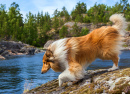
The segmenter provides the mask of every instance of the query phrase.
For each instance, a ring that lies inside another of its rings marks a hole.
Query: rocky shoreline
[[[7,58],[20,55],[34,55],[36,53],[44,52],[44,50],[42,49],[37,48],[33,46],[20,42],[10,41],[1,41],[0,44],[0,60],[5,60]]]
[[[74,84],[75,85],[68,86],[68,82],[64,83],[60,88],[58,85],[58,80],[56,79],[46,83],[40,86],[28,91],[24,92],[24,94],[102,94],[100,93],[109,94],[130,94],[130,72],[129,74],[130,68],[123,68],[125,69],[121,69],[109,72],[108,71],[104,69],[92,70],[88,70],[88,74],[86,75],[85,75],[84,79],[80,80],[79,82]]]

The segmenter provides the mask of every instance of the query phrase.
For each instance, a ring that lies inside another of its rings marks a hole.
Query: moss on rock
[[[67,82],[62,85],[62,87],[59,87],[58,84],[58,80],[53,80],[47,83],[33,89],[25,93],[28,94],[34,94],[32,93],[39,94],[93,94],[98,93],[96,94],[106,93],[117,94],[121,94],[122,92],[126,93],[130,93],[130,68],[124,68],[126,69],[122,69],[114,71],[109,72],[103,69],[95,70],[88,70],[89,75],[85,75],[84,79],[83,79],[77,83],[73,85],[69,86],[68,87]]]

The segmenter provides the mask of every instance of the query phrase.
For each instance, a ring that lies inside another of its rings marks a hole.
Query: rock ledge
[[[53,80],[31,90],[25,93],[26,94],[97,94],[105,93],[116,94],[122,94],[122,91],[125,94],[130,94],[130,68],[124,68],[126,69],[115,70],[117,71],[108,72],[108,71],[104,69],[94,70],[88,70],[88,74],[82,80],[75,84],[70,86],[67,85],[67,82],[63,84],[61,88],[59,88],[58,84],[58,80]]]

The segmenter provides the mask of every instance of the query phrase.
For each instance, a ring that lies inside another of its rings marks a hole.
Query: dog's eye
[[[44,62],[43,62],[44,64],[46,63]]]

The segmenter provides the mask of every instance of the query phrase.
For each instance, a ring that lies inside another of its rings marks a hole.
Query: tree
[[[72,27],[73,29],[71,32],[74,37],[79,36],[80,35],[79,30],[79,29],[76,22],[75,23]]]
[[[56,17],[54,17],[53,26],[54,29],[57,30],[59,26],[59,19]]]
[[[127,21],[130,21],[130,5],[128,5],[126,11],[125,12],[125,16]],[[130,27],[130,26],[129,25],[129,27]]]
[[[8,14],[9,20],[9,26],[10,30],[9,35],[10,33],[10,38],[14,40],[20,40],[21,38],[20,34],[21,36],[21,29],[19,28],[23,28],[23,24],[22,15],[20,12],[19,5],[14,2],[11,4],[11,8],[10,6]]]
[[[66,29],[69,29],[65,26],[64,26],[59,30],[59,34],[60,38],[63,38],[67,36],[68,34],[68,30]]]
[[[72,10],[71,15],[72,16],[72,20],[75,20],[76,19],[77,22],[77,19],[79,19],[80,18],[80,20],[83,20],[81,19],[82,17],[80,17],[83,14],[87,12],[87,9],[86,9],[86,4],[84,3],[83,2],[81,3],[79,2],[77,3],[76,8]],[[76,17],[78,18],[76,19]],[[78,17],[77,16],[78,16]]]
[[[37,30],[36,19],[35,21],[34,16],[30,11],[29,14],[25,15],[27,16],[27,20],[26,18],[24,28],[25,31],[23,32],[27,35],[25,35],[26,37],[25,41],[29,44],[30,44],[33,45],[31,44],[36,45],[33,43],[37,43],[35,42],[37,38]]]
[[[0,37],[6,39],[4,40],[8,39],[9,35],[9,29],[8,16],[6,10],[5,12],[5,8],[6,6],[1,4],[0,7]]]
[[[125,10],[126,12],[128,5],[129,7],[128,0],[120,0],[120,3],[122,6],[123,11],[122,9],[123,13],[125,13]]]
[[[87,28],[82,28],[80,35],[81,36],[87,35],[89,33],[89,29]]]

